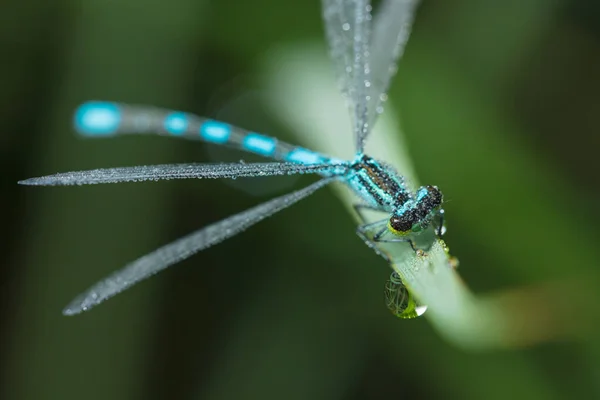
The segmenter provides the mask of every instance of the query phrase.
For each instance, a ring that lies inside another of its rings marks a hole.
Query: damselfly
[[[244,130],[231,125],[186,113],[145,106],[94,101],[85,103],[76,110],[74,121],[76,130],[84,136],[103,137],[129,133],[174,136],[225,145],[272,159],[274,162],[218,164],[179,164],[115,168],[63,173],[20,181],[26,185],[80,185],[169,179],[232,178],[313,173],[320,176],[319,180],[304,188],[271,200],[201,229],[162,247],[134,261],[93,286],[75,299],[63,310],[64,314],[71,315],[87,310],[140,281],[192,255],[239,233],[256,223],[291,205],[333,182],[341,182],[351,188],[361,201],[354,206],[364,223],[357,228],[358,236],[385,258],[386,254],[378,250],[378,243],[405,242],[416,252],[415,238],[429,226],[440,236],[444,229],[442,194],[436,186],[423,186],[412,192],[406,185],[403,177],[390,166],[364,154],[364,143],[372,128],[378,114],[382,112],[387,90],[409,35],[417,0],[383,0],[373,21],[370,0],[322,0],[322,12],[330,54],[335,66],[341,90],[349,106],[353,122],[356,156],[352,161],[340,160],[257,133]],[[399,317],[416,317],[414,301],[396,274],[392,275],[385,288],[388,307]],[[390,216],[378,221],[367,223],[363,213],[368,210],[383,212]]]

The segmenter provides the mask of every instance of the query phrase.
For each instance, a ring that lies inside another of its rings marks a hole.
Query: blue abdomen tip
[[[74,120],[75,128],[80,134],[90,136],[98,136],[114,134],[117,130],[121,121],[121,110],[115,103],[94,101],[90,101],[79,106],[75,113]]]

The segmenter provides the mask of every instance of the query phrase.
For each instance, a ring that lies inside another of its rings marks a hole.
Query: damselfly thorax
[[[407,186],[404,178],[392,166],[378,161],[364,154],[359,154],[345,175],[345,180],[348,184],[366,203],[361,208],[370,208],[390,213],[388,228],[392,233],[402,236],[425,229],[436,215],[443,215],[441,208],[443,197],[441,191],[435,186],[422,186],[413,193]]]

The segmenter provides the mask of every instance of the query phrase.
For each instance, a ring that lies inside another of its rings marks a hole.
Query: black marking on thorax
[[[408,201],[411,197],[410,193],[404,183],[403,178],[396,173],[392,168],[377,161],[367,156],[362,156],[361,159],[352,166],[352,177],[350,182],[354,189],[358,189],[362,196],[371,202],[385,209],[394,209],[399,207]]]

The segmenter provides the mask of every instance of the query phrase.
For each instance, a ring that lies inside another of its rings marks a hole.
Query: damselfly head
[[[405,236],[414,233],[418,233],[426,229],[430,224],[432,219],[437,215],[443,215],[441,208],[443,200],[442,192],[435,186],[426,186],[418,189],[414,200],[410,200],[394,211],[390,218],[388,226],[391,232],[400,236]]]
[[[396,316],[403,319],[408,319],[415,318],[425,313],[427,306],[421,305],[417,302],[412,294],[403,283],[399,275],[394,270],[391,274],[385,285],[385,298],[387,308]]]

